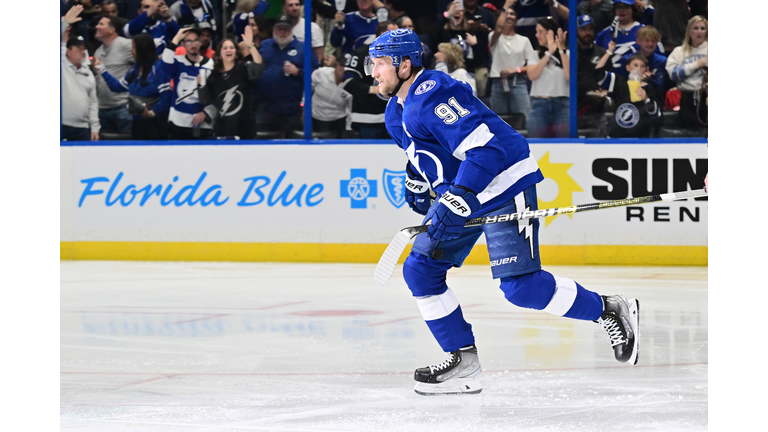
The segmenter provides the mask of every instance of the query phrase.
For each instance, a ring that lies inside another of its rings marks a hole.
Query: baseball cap
[[[584,26],[592,24],[593,26],[594,24],[593,19],[588,15],[582,15],[577,18],[577,26],[580,28]]]
[[[635,1],[633,0],[614,0],[614,5],[620,3],[627,4],[625,5],[633,6],[635,5]]]
[[[293,27],[293,25],[292,21],[287,15],[283,14],[281,14],[276,20],[273,26],[274,27],[282,26],[286,26]]]
[[[66,43],[66,48],[68,49],[72,47],[73,46],[86,46],[85,39],[81,36],[73,36],[68,39]]]

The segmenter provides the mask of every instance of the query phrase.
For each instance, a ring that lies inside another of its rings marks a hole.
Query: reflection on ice
[[[484,267],[467,266],[451,271],[448,281],[473,326],[483,370],[483,391],[480,395],[425,397],[413,393],[413,369],[443,360],[397,270],[389,284],[381,288],[372,281],[374,265],[186,263],[61,262],[61,429],[80,431],[226,431],[269,430],[292,431],[422,431],[449,430],[484,431],[572,431],[612,429],[618,422],[630,430],[699,431],[707,429],[708,369],[707,268],[563,267],[549,270],[566,275],[603,294],[621,293],[641,299],[641,363],[633,367],[615,362],[605,332],[595,323],[573,321],[509,305]]]

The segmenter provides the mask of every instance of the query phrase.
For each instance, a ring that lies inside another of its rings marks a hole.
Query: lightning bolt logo
[[[524,238],[528,241],[530,250],[531,258],[535,259],[534,255],[533,232],[533,218],[529,218],[531,219],[517,220],[519,234],[524,234]],[[524,192],[520,192],[515,198],[515,202],[516,212],[518,213],[531,211],[531,206],[526,205]]]
[[[240,104],[235,110],[229,111],[236,96],[241,95],[237,87],[232,87],[225,92],[221,97],[222,101],[222,107],[220,111],[220,116],[223,117],[230,116],[236,114],[240,109],[242,105],[242,97],[240,97]]]

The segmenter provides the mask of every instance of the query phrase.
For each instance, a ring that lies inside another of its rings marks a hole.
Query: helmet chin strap
[[[404,79],[400,78],[399,73],[399,69],[400,65],[398,65],[396,69],[396,75],[398,78],[399,82],[398,84],[392,92],[387,94],[390,98],[395,96],[398,92],[403,84],[405,82],[410,79],[413,74],[413,68],[411,68],[408,78]]]

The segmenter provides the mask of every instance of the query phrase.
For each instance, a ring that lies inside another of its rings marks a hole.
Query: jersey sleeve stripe
[[[488,127],[484,122],[464,139],[454,151],[453,156],[458,159],[463,161],[466,157],[466,152],[474,148],[481,147],[483,146],[495,136],[490,131]]]
[[[527,175],[537,172],[539,168],[533,156],[529,153],[528,157],[516,163],[501,173],[490,182],[486,189],[477,195],[478,200],[482,203],[487,202],[500,195],[521,179]]]

